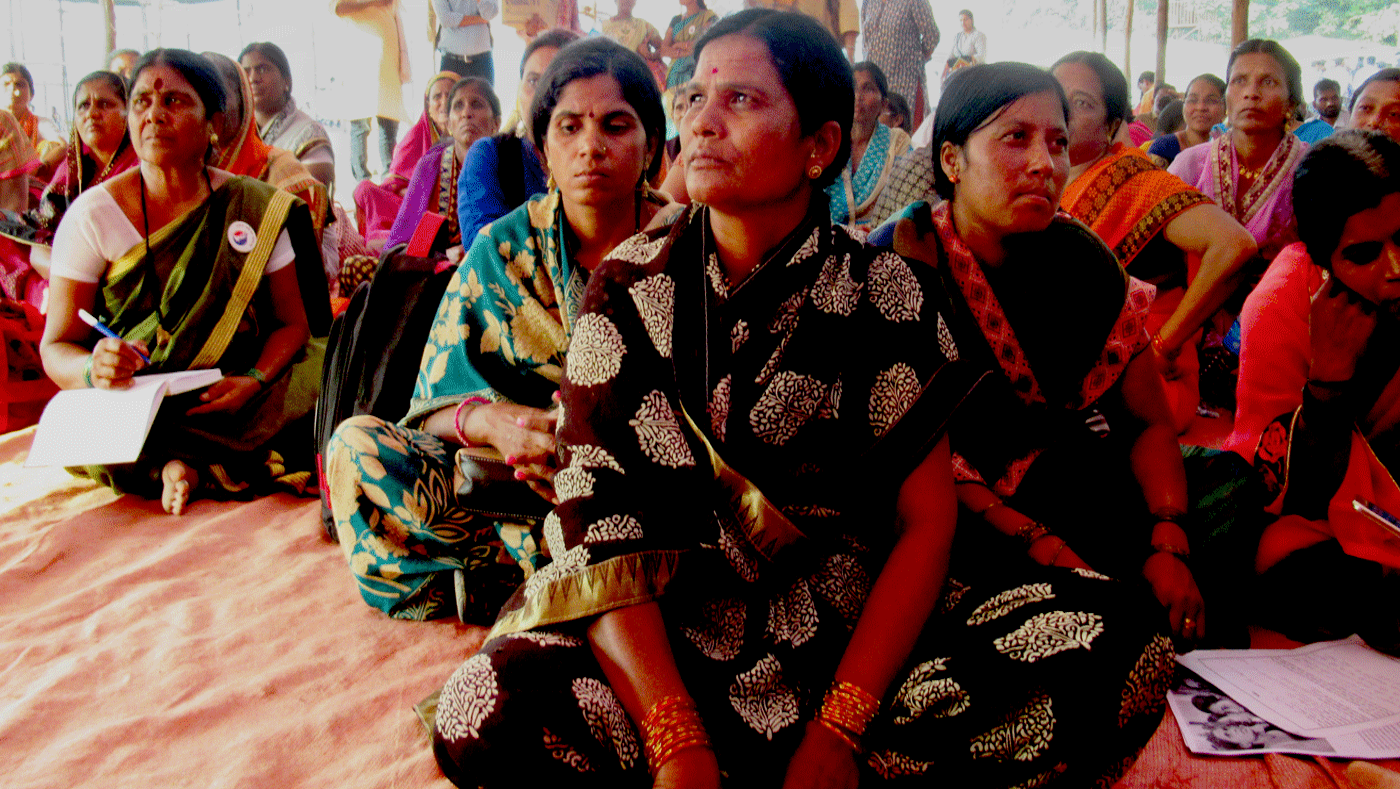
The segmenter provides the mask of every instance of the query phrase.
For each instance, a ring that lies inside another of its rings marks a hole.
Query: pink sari
[[[1242,341],[1235,429],[1225,447],[1255,461],[1277,490],[1286,490],[1294,421],[1308,377],[1311,355],[1309,333],[1311,296],[1322,286],[1322,269],[1312,263],[1302,243],[1295,243],[1281,251],[1247,301],[1241,314]],[[1400,567],[1400,542],[1388,540],[1386,532],[1352,509],[1352,499],[1362,497],[1393,513],[1400,513],[1400,488],[1367,443],[1400,426],[1400,375],[1395,376],[1352,433],[1350,453],[1341,486],[1328,503],[1326,520],[1308,520],[1297,514],[1284,515],[1270,530],[1270,538],[1294,550],[1328,539],[1336,539],[1347,554],[1393,567]],[[1283,494],[1269,508],[1275,515],[1282,512]]]
[[[26,302],[38,309],[43,310],[49,282],[30,265],[31,249],[40,247],[38,254],[47,254],[52,233],[57,227],[67,206],[85,190],[103,182],[137,165],[139,161],[130,143],[124,138],[119,148],[110,161],[102,162],[96,158],[89,147],[83,144],[74,129],[71,136],[68,155],[58,163],[45,193],[59,198],[57,211],[51,214],[46,201],[38,206],[39,223],[47,232],[37,240],[29,239],[22,241],[7,237],[0,237],[0,289],[9,297]]]
[[[444,71],[435,75],[428,83],[424,95],[424,109],[419,119],[400,140],[395,148],[389,172],[379,185],[367,180],[361,181],[354,190],[357,223],[366,242],[385,243],[401,207],[404,195],[419,161],[428,150],[438,143],[442,136],[431,119],[429,109],[429,98],[434,85],[445,79],[455,82],[461,77],[454,72]]]
[[[1239,165],[1231,135],[1225,134],[1215,140],[1187,148],[1174,159],[1168,171],[1212,198],[1254,236],[1262,256],[1270,260],[1286,246],[1298,240],[1293,208],[1293,176],[1309,146],[1291,134],[1286,134],[1261,172],[1246,191],[1240,192],[1237,188],[1240,182]]]

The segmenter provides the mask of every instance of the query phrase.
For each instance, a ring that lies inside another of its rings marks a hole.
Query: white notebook
[[[224,377],[218,368],[134,376],[130,388],[118,390],[88,388],[61,391],[52,398],[41,416],[25,467],[100,465],[134,462],[139,455],[164,397],[209,386]]]

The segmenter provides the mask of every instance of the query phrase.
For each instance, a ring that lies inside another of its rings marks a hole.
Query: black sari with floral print
[[[454,674],[441,694],[434,745],[446,775],[461,786],[509,786],[522,779],[549,786],[647,786],[650,782],[639,736],[594,659],[584,632],[592,616],[652,600],[662,609],[678,668],[714,742],[727,786],[777,786],[847,646],[873,583],[897,537],[893,506],[899,486],[942,436],[957,407],[985,373],[960,358],[943,316],[949,304],[935,272],[854,240],[818,207],[743,283],[728,283],[716,257],[706,209],[695,206],[667,231],[633,237],[593,274],[573,336],[565,377],[557,509],[544,528],[553,563],[536,573],[505,606],[485,647]],[[905,669],[889,688],[860,758],[867,781],[976,776],[975,785],[1040,785],[1061,779],[1078,786],[1119,771],[1156,727],[1170,664],[1170,643],[1114,596],[1110,581],[1065,571],[1026,567],[1011,560],[997,578],[950,580]]]

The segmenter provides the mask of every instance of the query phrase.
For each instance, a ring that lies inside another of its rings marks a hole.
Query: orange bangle
[[[646,756],[651,774],[655,776],[662,766],[680,751],[698,747],[709,748],[711,743],[692,700],[686,696],[672,695],[663,698],[654,704],[641,722],[641,726]]]
[[[873,695],[856,685],[843,681],[835,681],[827,692],[817,718],[818,722],[833,724],[858,737],[864,734],[867,726],[879,709],[879,701]]]

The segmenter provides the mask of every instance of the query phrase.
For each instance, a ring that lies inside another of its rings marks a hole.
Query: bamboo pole
[[[1100,15],[1099,14],[1099,4],[1098,0],[1093,0],[1092,7],[1092,28],[1091,41],[1097,41],[1099,36]]]
[[[105,46],[105,52],[104,56],[108,55],[116,49],[115,8],[115,0],[100,0],[104,18]]]
[[[1157,11],[1157,51],[1155,73],[1155,84],[1160,85],[1166,83],[1166,61],[1167,37],[1169,26],[1169,0],[1159,0]]]
[[[1107,0],[1099,0],[1100,16],[1101,21],[1100,30],[1100,38],[1099,45],[1101,54],[1107,50],[1108,23]]]
[[[1126,5],[1125,23],[1124,52],[1124,73],[1130,81],[1132,80],[1131,51],[1135,4],[1134,0],[1127,0]]]
[[[1232,7],[1232,23],[1231,27],[1232,33],[1232,48],[1239,45],[1248,39],[1248,24],[1249,0],[1233,0]]]

